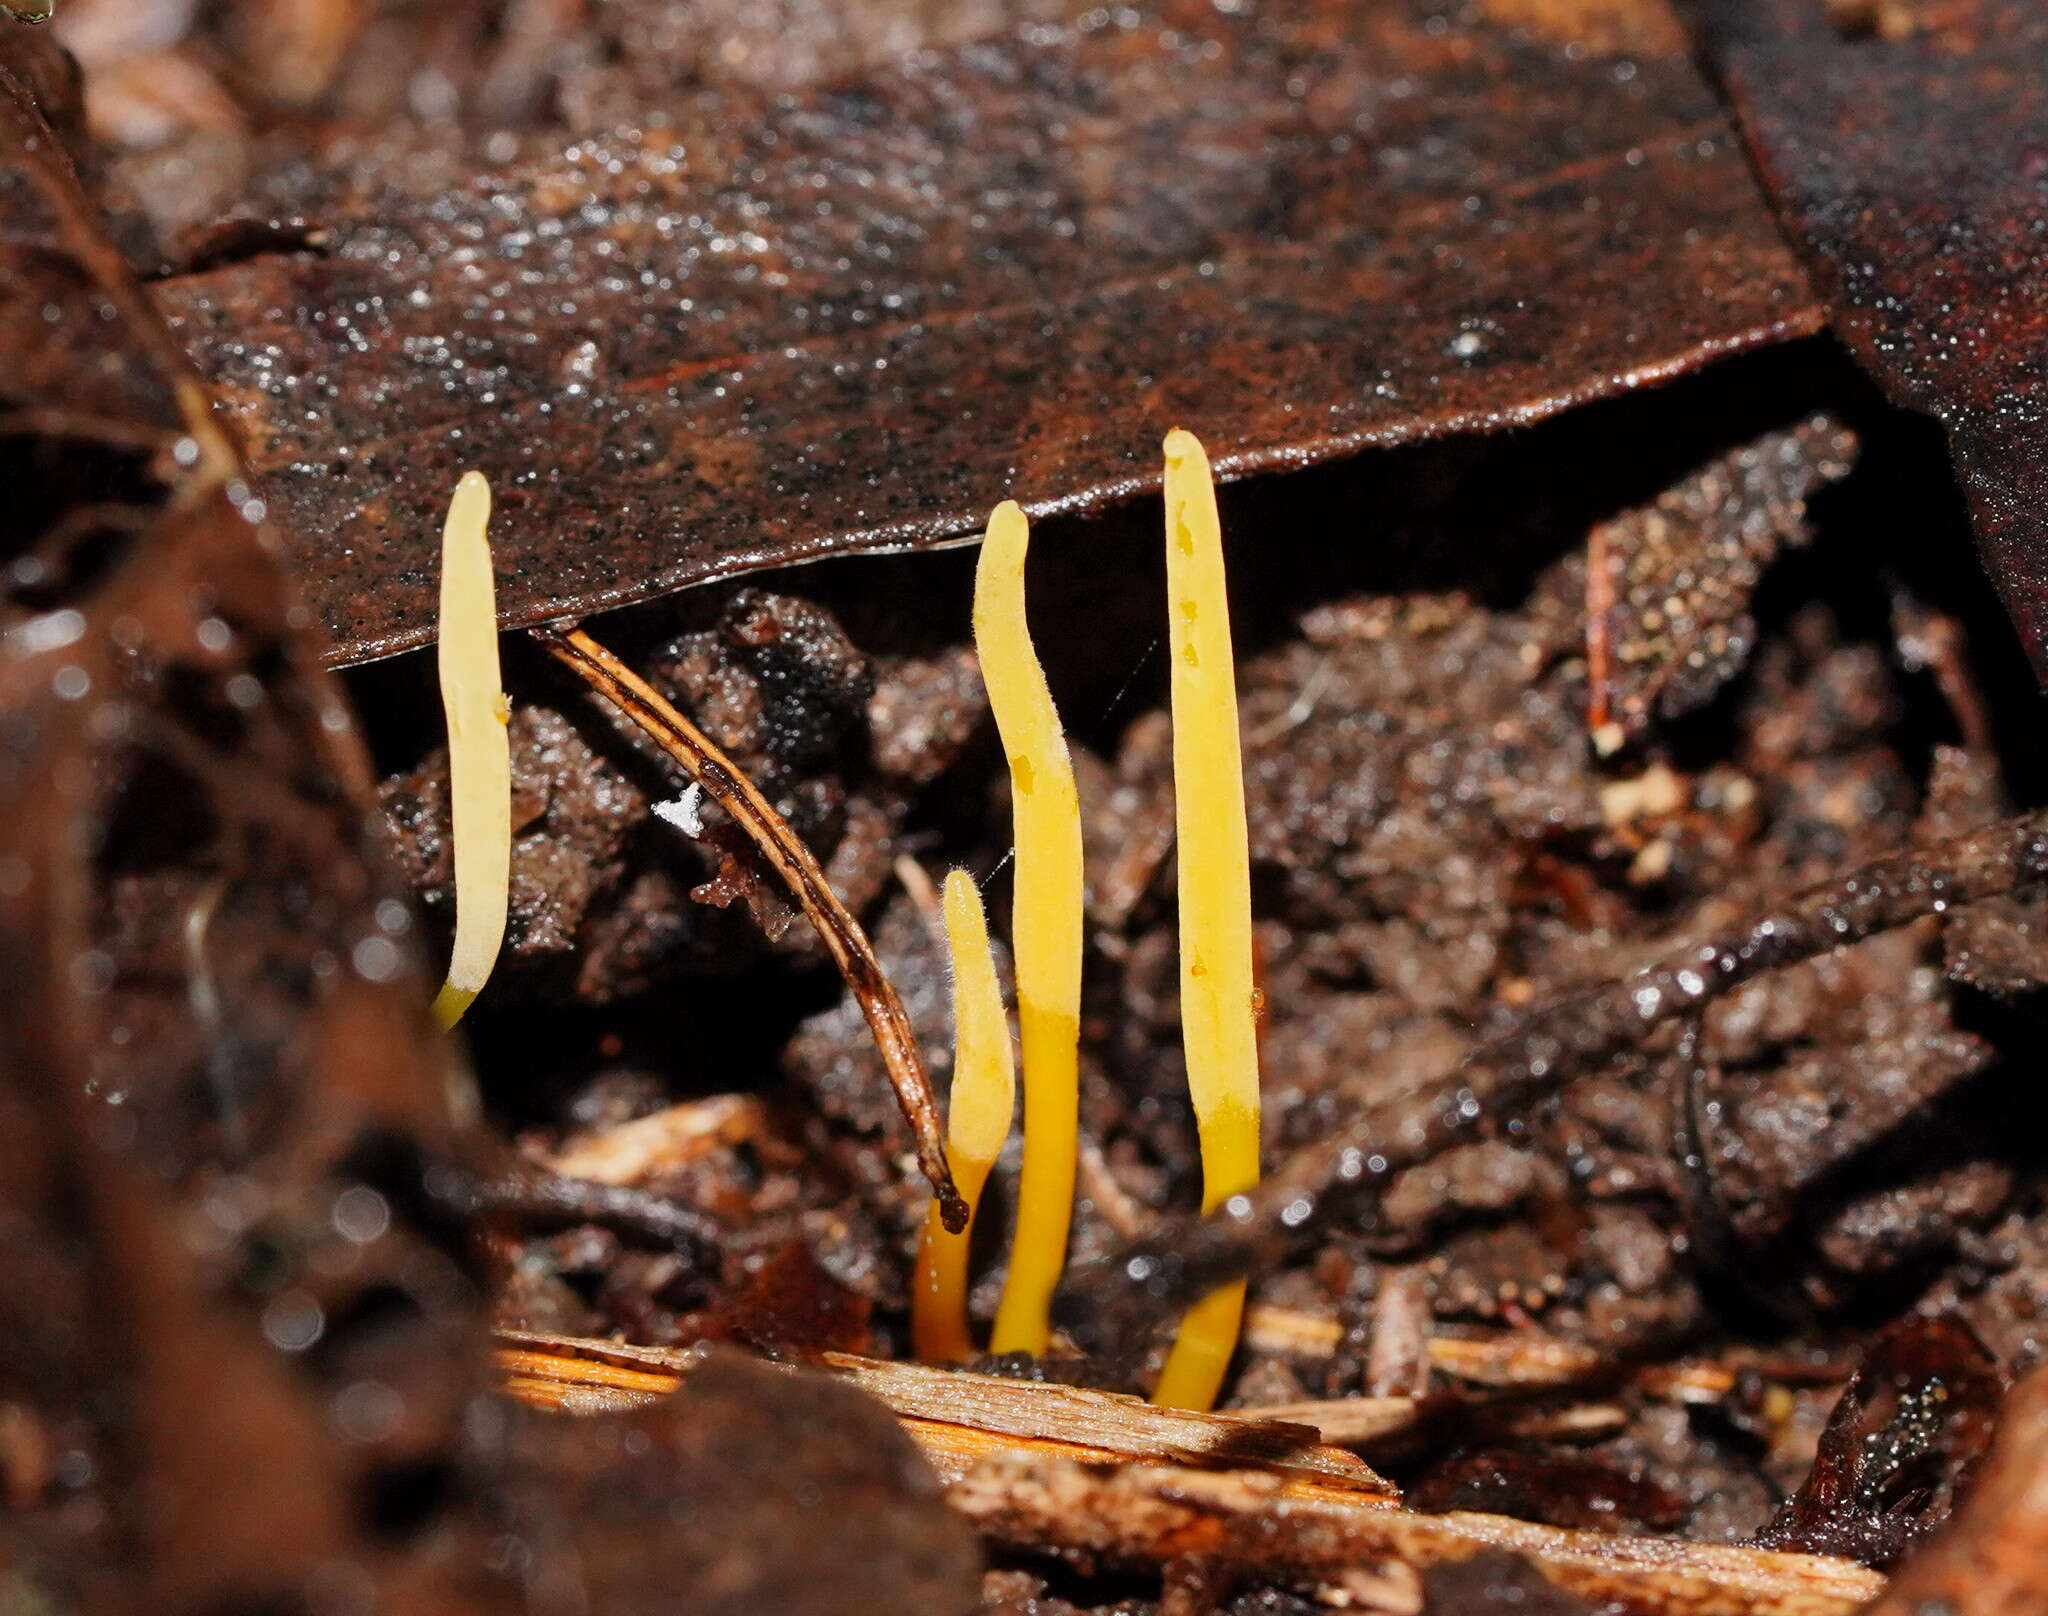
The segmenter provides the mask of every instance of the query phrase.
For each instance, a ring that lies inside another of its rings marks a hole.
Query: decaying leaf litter
[[[1076,1456],[1028,1384],[912,1406],[887,1362],[855,1377],[904,1427],[841,1388],[803,1398],[723,1355],[682,1392],[579,1421],[524,1413],[490,1393],[490,1322],[659,1350],[698,1340],[889,1359],[902,1344],[909,1236],[924,1208],[895,1107],[813,944],[713,809],[695,843],[646,807],[678,786],[578,688],[508,641],[508,682],[521,700],[512,968],[477,1008],[482,1118],[417,1012],[438,943],[347,846],[368,804],[349,718],[334,703],[258,537],[299,553],[304,585],[342,641],[385,582],[370,543],[423,544],[452,479],[333,475],[306,495],[267,450],[381,442],[440,384],[392,364],[403,321],[315,343],[153,313],[205,280],[293,287],[276,308],[332,312],[324,281],[421,223],[404,182],[466,150],[479,196],[662,99],[873,127],[1004,78],[1058,98],[1219,31],[1330,74],[1213,126],[1236,255],[1100,201],[1157,182],[1214,101],[1109,97],[1066,257],[1137,264],[1127,298],[1063,298],[1054,346],[1093,391],[974,317],[904,362],[904,393],[802,391],[649,522],[615,597],[564,435],[561,479],[539,479],[515,571],[536,617],[654,590],[740,562],[945,535],[998,496],[1133,484],[1166,416],[1202,402],[1243,461],[1530,418],[1811,327],[1819,309],[1655,8],[1440,19],[1418,9],[1313,7],[1270,32],[1230,11],[1010,32],[975,22],[911,67],[824,28],[802,44],[696,55],[621,7],[602,48],[460,8],[418,38],[449,90],[391,175],[341,141],[376,122],[377,64],[412,24],[344,7],[283,11],[282,50],[231,9],[199,33],[121,39],[122,7],[99,6],[107,73],[89,147],[58,59],[18,29],[8,37],[8,443],[39,475],[10,576],[12,785],[26,855],[8,878],[7,944],[34,1011],[8,1025],[18,1297],[9,1366],[9,1534],[23,1583],[66,1602],[548,1604],[580,1584],[593,1609],[1850,1608],[1880,1580],[1837,1562],[1645,1540],[1774,1546],[1907,1562],[1893,1599],[2024,1597],[2038,1573],[2011,1515],[2041,1459],[2023,1404],[1985,1456],[1987,1409],[2031,1362],[2040,1265],[2027,995],[2040,978],[2030,696],[1925,436],[1816,344],[1717,367],[1523,433],[1459,437],[1248,488],[1230,502],[1275,1166],[1364,1117],[1416,1164],[1260,1257],[1232,1401],[1270,1414],[1204,1453],[1122,1447],[1136,1414],[1102,1404],[1103,1443]],[[956,859],[1000,894],[1005,815],[965,637],[967,562],[912,556],[757,577],[665,598],[594,626],[731,755],[865,920],[937,1066],[947,1009],[924,894]],[[1055,525],[1040,538],[1034,605],[1089,805],[1091,924],[1076,1333],[1095,1355],[1039,1371],[1127,1390],[1143,1330],[1088,1343],[1144,1293],[1105,1259],[1194,1202],[1177,1045],[1154,505]],[[445,812],[418,668],[356,676],[351,692],[384,772],[398,865],[445,900]],[[498,433],[512,488],[537,434],[520,413],[595,381],[472,329],[431,432]],[[1378,179],[1410,203],[1357,281],[1290,291],[1355,242],[1340,120],[1378,109]],[[829,425],[929,480],[874,495],[929,517],[916,534],[852,521],[838,466],[781,465]],[[1397,1512],[1373,1484],[1283,1515],[1273,1459],[1343,1430],[1405,1490]],[[1625,175],[1685,144],[1715,174],[1677,245]],[[1740,945],[1766,920],[1786,961],[1736,991],[1693,990],[1680,950]],[[1437,179],[1528,158],[1455,208],[1417,204],[1385,173],[1405,151],[1441,160]],[[1324,347],[1392,369],[1393,393],[1325,432],[1275,424],[1360,391]],[[606,453],[699,454],[690,398],[633,417]],[[1546,1092],[1470,1119],[1428,1084],[1459,1070]],[[581,1346],[513,1378],[525,1400],[587,1407]],[[1664,960],[1658,1026],[1632,1029],[1602,986]],[[1480,63],[1547,65],[1527,104],[1455,93]],[[433,585],[428,550],[376,604],[394,647]],[[210,161],[240,177],[194,207],[138,181]],[[1621,99],[1648,120],[1632,163],[1626,133],[1558,162]],[[591,288],[642,335],[674,288]],[[915,409],[998,364],[985,418]],[[205,386],[224,387],[252,476],[205,423]],[[1273,296],[1199,304],[1199,283],[1238,267]],[[152,137],[121,123],[154,64],[162,95]],[[1419,53],[1406,94],[1382,81],[1372,46]],[[267,351],[285,393],[237,386],[233,363]],[[788,1521],[860,1518],[859,1553]],[[818,326],[830,366],[874,317]],[[716,530],[708,500],[755,548],[671,536]],[[967,279],[947,293],[984,315],[1001,288]],[[1503,285],[1528,327],[1464,294]]]

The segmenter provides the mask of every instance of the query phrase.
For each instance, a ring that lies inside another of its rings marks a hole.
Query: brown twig
[[[519,1160],[498,1173],[477,1177],[466,1186],[468,1209],[486,1215],[547,1222],[593,1222],[633,1232],[668,1245],[698,1253],[718,1251],[724,1244],[725,1232],[716,1219],[672,1199],[632,1185],[611,1184],[566,1176]]]
[[[1756,976],[2048,876],[2048,813],[2036,811],[1937,846],[1894,855],[1772,906],[1732,933],[1683,947],[1626,977],[1536,1012],[1517,1031],[1474,1050],[1456,1069],[1423,1091],[1366,1108],[1327,1138],[1296,1153],[1254,1191],[1234,1198],[1210,1218],[1172,1220],[1070,1277],[1059,1315],[1078,1340],[1129,1342],[1209,1290],[1279,1262],[1332,1200],[1375,1196],[1389,1178],[1508,1121],[1571,1078],[1635,1047],[1651,1028],[1694,1013]]]
[[[1621,730],[1612,723],[1609,705],[1612,622],[1616,594],[1607,542],[1608,527],[1605,523],[1595,523],[1588,536],[1585,581],[1586,655],[1588,702],[1586,727],[1596,749],[1606,755],[1619,749]]]
[[[954,1233],[965,1228],[969,1214],[947,1167],[940,1113],[906,1012],[861,926],[833,892],[820,865],[781,816],[737,766],[682,713],[580,627],[541,626],[530,632],[552,655],[613,704],[665,752],[748,835],[797,900],[833,958],[865,1016],[915,1143],[920,1166],[938,1198],[945,1226]]]

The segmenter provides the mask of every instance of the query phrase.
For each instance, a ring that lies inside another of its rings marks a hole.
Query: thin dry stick
[[[1160,1409],[1138,1398],[1052,1383],[1014,1381],[928,1366],[825,1353],[809,1364],[871,1395],[905,1422],[921,1445],[967,1464],[999,1447],[1020,1445],[1053,1457],[1076,1457],[1089,1462],[1139,1462],[1259,1470],[1315,1491],[1392,1502],[1396,1490],[1358,1456],[1320,1442],[1314,1429],[1215,1413]],[[634,1396],[671,1391],[703,1361],[701,1349],[633,1346],[627,1343],[500,1329],[497,1366],[521,1397],[548,1407],[559,1399],[542,1387],[584,1387]]]
[[[1652,1028],[1696,1012],[1761,973],[1794,964],[1891,929],[2048,878],[2048,812],[2033,812],[1930,848],[1895,855],[1776,903],[1730,934],[1685,946],[1629,976],[1536,1012],[1516,1032],[1478,1048],[1428,1090],[1364,1109],[1327,1138],[1297,1152],[1269,1179],[1209,1218],[1170,1220],[1071,1277],[1060,1313],[1074,1333],[1093,1340],[1133,1341],[1160,1318],[1218,1286],[1281,1260],[1333,1197],[1374,1195],[1391,1176],[1522,1114],[1535,1099],[1638,1044]]]
[[[473,1179],[465,1186],[470,1207],[481,1213],[520,1218],[600,1223],[626,1229],[695,1253],[714,1253],[724,1247],[726,1232],[716,1219],[688,1206],[638,1186],[608,1184],[560,1174],[517,1160],[498,1173]]]
[[[797,900],[834,959],[869,1024],[897,1099],[915,1140],[919,1164],[939,1200],[945,1228],[955,1232],[966,1227],[969,1213],[947,1166],[939,1110],[906,1012],[861,926],[832,891],[821,867],[789,826],[738,767],[683,714],[580,627],[542,626],[529,631],[547,650],[629,718],[697,783],[754,842]]]

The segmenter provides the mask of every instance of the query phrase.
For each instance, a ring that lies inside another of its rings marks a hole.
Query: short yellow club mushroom
[[[980,896],[971,876],[957,868],[946,876],[942,900],[952,968],[954,1017],[954,1065],[949,1106],[947,1154],[957,1187],[969,1207],[969,1226],[955,1234],[945,1230],[937,1200],[933,1201],[921,1241],[912,1292],[913,1344],[918,1357],[926,1361],[958,1361],[974,1354],[966,1313],[967,1264],[974,1217],[985,1182],[1010,1130],[1016,1087],[1009,1032]]]

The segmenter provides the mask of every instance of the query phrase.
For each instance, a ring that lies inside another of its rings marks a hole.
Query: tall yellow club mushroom
[[[970,875],[957,869],[948,874],[943,888],[943,908],[952,967],[955,1053],[948,1117],[948,1160],[957,1186],[969,1208],[969,1225],[957,1233],[946,1232],[935,1198],[922,1234],[912,1292],[913,1345],[917,1356],[924,1361],[957,1361],[973,1354],[966,1309],[967,1261],[974,1216],[986,1179],[1008,1135],[1016,1095],[1009,1032],[980,896]]]
[[[1016,847],[1012,931],[1024,1089],[1024,1149],[1009,1269],[991,1337],[991,1351],[1043,1353],[1048,1342],[1051,1298],[1065,1262],[1074,1190],[1078,1119],[1078,1041],[1083,933],[1083,851],[1077,789],[1061,726],[1030,638],[1025,609],[1024,576],[1029,537],[1027,518],[1014,502],[1004,502],[992,514],[978,560],[973,618],[977,653],[1010,770]]]
[[[1166,542],[1179,907],[1182,1036],[1203,1167],[1203,1208],[1207,1212],[1258,1182],[1260,1105],[1248,842],[1225,568],[1213,479],[1203,447],[1191,434],[1177,429],[1165,438]],[[1238,1337],[1245,1286],[1240,1282],[1210,1293],[1189,1310],[1152,1394],[1157,1404],[1198,1409],[1212,1407]]]
[[[440,685],[448,735],[456,926],[446,980],[431,1007],[444,1029],[457,1023],[488,980],[502,946],[508,910],[511,831],[509,708],[501,682],[492,561],[486,532],[492,502],[485,477],[471,470],[458,481],[444,525],[437,656]]]

